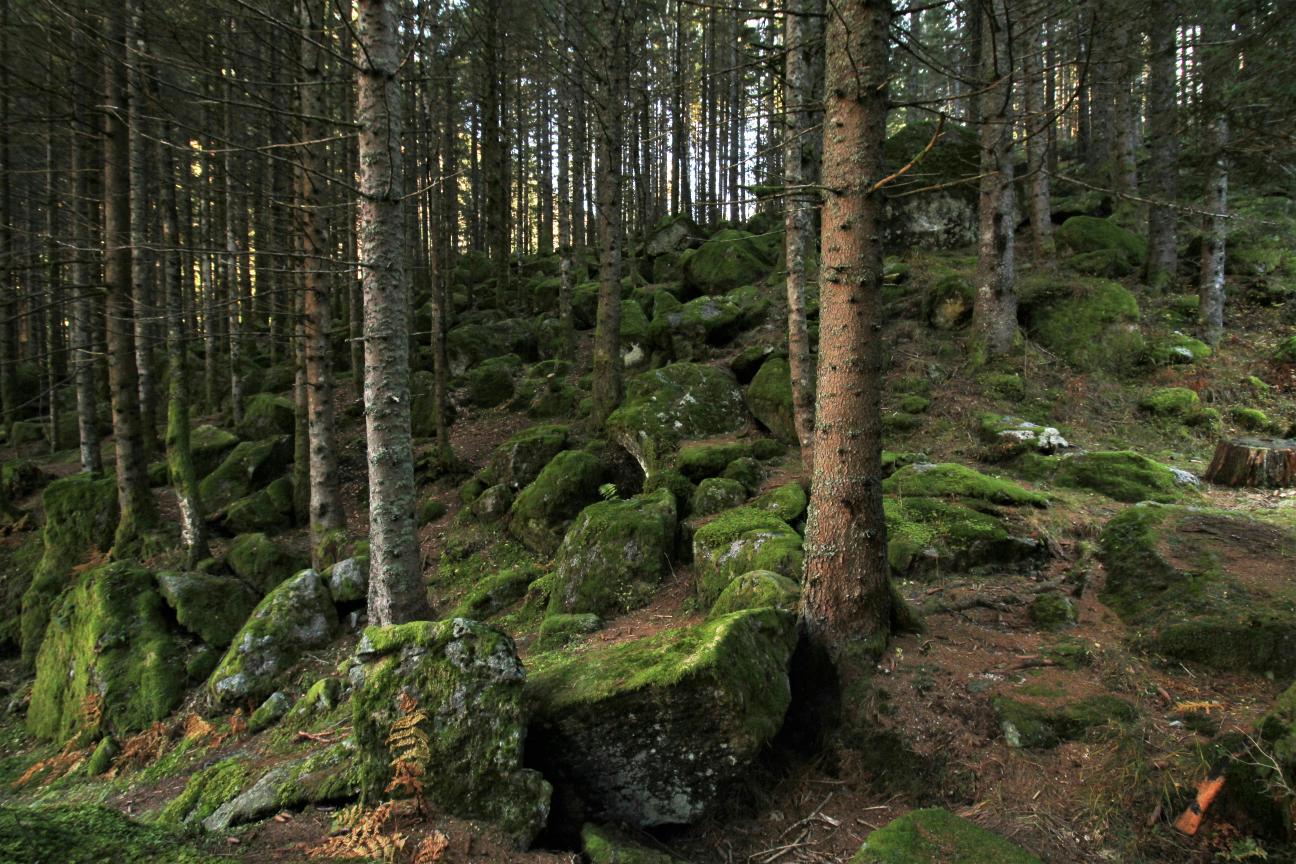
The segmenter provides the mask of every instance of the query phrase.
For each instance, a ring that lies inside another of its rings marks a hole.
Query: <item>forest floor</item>
[[[1207,770],[1197,751],[1218,730],[1250,731],[1286,683],[1253,674],[1209,672],[1163,661],[1132,649],[1130,629],[1098,599],[1107,574],[1094,555],[1095,539],[1106,521],[1125,506],[1095,494],[1050,489],[1052,505],[1034,518],[1054,553],[1050,565],[1032,576],[1010,572],[900,583],[902,595],[925,613],[925,632],[893,638],[875,676],[877,731],[862,748],[829,755],[775,751],[700,825],[641,837],[683,861],[767,864],[848,861],[871,831],[915,807],[939,804],[990,828],[1051,862],[1243,860],[1247,847],[1227,805],[1209,811],[1198,836],[1183,836],[1169,827]],[[191,773],[237,751],[268,764],[345,737],[345,722],[286,740],[272,729],[250,737],[227,718],[210,717],[211,734],[187,736],[186,719],[209,710],[196,695],[155,738],[135,766],[105,778],[19,783],[25,771],[58,753],[26,736],[19,714],[0,716],[0,803],[101,803],[135,817],[147,816],[179,794]],[[1028,342],[1019,361],[1028,396],[1054,392],[1054,420],[1074,444],[1090,449],[1129,448],[1196,473],[1202,472],[1215,442],[1205,435],[1175,437],[1136,414],[1137,387],[1114,378],[1073,373]],[[893,361],[888,378],[935,371],[941,381],[923,425],[888,447],[926,452],[933,460],[977,464],[976,417],[980,410],[1010,411],[1014,404],[986,398],[950,353],[956,340],[903,320],[889,329]],[[1236,317],[1224,348],[1207,363],[1163,369],[1139,385],[1187,385],[1222,407],[1240,399],[1245,376],[1258,375],[1276,387],[1264,408],[1290,422],[1295,377],[1266,359],[1282,328],[1275,310],[1251,309]],[[1138,707],[1138,718],[1044,750],[1009,747],[991,704],[996,695],[1047,701],[1116,694]],[[335,808],[312,806],[236,830],[207,851],[245,862],[303,862],[327,837]],[[435,831],[446,836],[445,863],[579,861],[570,851],[513,852],[484,826],[439,815],[406,813],[397,822],[412,846]],[[623,640],[694,620],[692,573],[682,567],[650,606],[611,622],[589,640]],[[503,409],[462,410],[454,428],[454,448],[474,468],[506,437],[534,422]],[[1207,488],[1204,503],[1296,526],[1296,498],[1291,493]],[[1026,610],[1042,585],[1079,584],[1077,624],[1056,632],[1032,625]],[[426,489],[449,506],[448,514],[420,530],[429,580],[460,504],[453,484]],[[343,477],[363,478],[363,434],[356,411],[344,411]],[[308,661],[299,678],[308,682],[351,652],[355,634]],[[365,483],[355,478],[345,484],[351,531],[365,534]],[[17,663],[0,665],[0,694],[22,692]],[[460,588],[432,585],[440,610],[453,606]],[[796,473],[796,458],[790,454],[769,487]],[[52,474],[70,470],[66,460],[52,462],[31,451]],[[338,395],[343,404],[355,396],[344,386]],[[305,545],[300,529],[290,541]]]

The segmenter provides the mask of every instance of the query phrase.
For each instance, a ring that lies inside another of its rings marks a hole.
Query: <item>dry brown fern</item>
[[[392,755],[390,762],[393,775],[384,792],[414,798],[421,813],[423,809],[422,797],[424,790],[423,778],[426,764],[431,755],[429,737],[422,727],[429,717],[418,705],[416,700],[408,694],[401,694],[399,705],[402,715],[391,724],[386,743]]]
[[[449,839],[445,834],[439,831],[434,831],[423,839],[415,851],[412,864],[434,864],[439,861],[449,845]]]
[[[185,740],[198,741],[213,735],[215,727],[196,712],[191,712],[184,718],[183,729],[183,736]]]
[[[231,715],[229,722],[229,734],[236,737],[242,735],[248,731],[248,722],[241,707]]]
[[[339,834],[308,850],[306,855],[311,858],[374,859],[385,862],[394,862],[407,843],[407,836],[397,831],[386,832],[386,828],[393,815],[393,804],[388,802],[370,810],[358,809],[355,813],[351,827]]]
[[[160,759],[165,753],[170,745],[172,731],[168,724],[159,720],[146,729],[123,742],[121,751],[113,761],[109,776],[114,776],[122,770],[143,768]]]
[[[78,767],[87,759],[91,751],[75,747],[76,738],[68,742],[60,753],[33,764],[10,785],[15,790],[23,788],[40,778],[42,786],[65,776]]]

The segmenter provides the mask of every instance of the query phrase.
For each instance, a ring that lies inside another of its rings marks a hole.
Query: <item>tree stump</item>
[[[1244,437],[1220,442],[1209,467],[1203,478],[1215,484],[1231,487],[1253,487],[1276,488],[1296,485],[1296,439],[1273,439]]]

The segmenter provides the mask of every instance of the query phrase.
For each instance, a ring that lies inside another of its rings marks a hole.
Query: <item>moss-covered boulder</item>
[[[1019,418],[984,412],[979,418],[978,425],[979,438],[986,444],[984,455],[988,461],[1002,461],[1012,459],[1024,453],[1033,452],[1047,455],[1070,448],[1070,444],[1057,428],[1043,426]]]
[[[530,731],[538,765],[564,794],[580,802],[567,805],[593,819],[620,821],[637,826],[695,822],[705,814],[725,784],[739,775],[780,728],[791,697],[787,668],[796,637],[795,616],[770,608],[737,612],[694,627],[675,629],[630,642],[595,646],[578,654],[553,653],[534,657],[526,691],[535,711]]]
[[[1013,748],[1050,748],[1063,742],[1081,738],[1091,729],[1111,723],[1130,722],[1138,716],[1138,710],[1130,703],[1112,695],[1102,694],[1076,699],[1061,697],[1044,697],[1027,700],[1001,696],[993,699],[993,706],[1007,743]]]
[[[979,175],[976,133],[961,125],[948,123],[937,138],[936,122],[909,123],[890,136],[885,143],[885,166],[888,174],[895,172],[922,156],[901,178],[896,190],[908,194],[892,194],[886,199],[883,241],[888,251],[915,247],[927,250],[964,247],[976,242],[977,197],[975,184],[962,182]]]
[[[1296,532],[1234,513],[1188,507],[1141,504],[1127,509],[1109,522],[1101,537],[1101,557],[1108,574],[1101,597],[1135,632],[1135,640],[1146,649],[1177,661],[1193,661],[1219,670],[1247,670],[1284,676],[1296,674],[1296,591],[1291,582],[1291,562],[1296,554]]]
[[[1028,608],[1028,617],[1033,624],[1044,629],[1055,630],[1075,624],[1078,619],[1078,613],[1074,601],[1068,596],[1060,592],[1052,591],[1037,595]]]
[[[1201,482],[1191,473],[1170,467],[1132,451],[1101,451],[1071,455],[1059,461],[1052,479],[1060,486],[1092,490],[1122,502],[1154,501],[1161,503],[1176,503],[1196,496],[1195,489]]]
[[[606,617],[630,611],[647,603],[670,571],[669,557],[675,545],[676,503],[672,493],[664,489],[621,501],[603,501],[586,507],[568,530],[555,557],[556,575],[548,611],[557,614],[592,613]]]
[[[710,606],[736,576],[755,570],[766,570],[778,573],[799,582],[801,578],[804,560],[801,536],[785,522],[772,513],[750,507],[741,507],[721,514],[697,529],[693,538],[694,566],[700,603]]]
[[[1209,345],[1202,341],[1178,331],[1149,340],[1147,351],[1149,360],[1156,365],[1188,364],[1208,359],[1213,353]]]
[[[204,506],[211,512],[220,510],[264,487],[283,475],[293,457],[291,436],[283,435],[252,441],[245,441],[236,446],[219,466],[200,482],[200,492]]]
[[[204,830],[212,832],[222,832],[234,826],[259,820],[287,809],[296,809],[311,803],[331,803],[355,798],[359,791],[358,774],[355,763],[354,745],[348,740],[277,764],[262,773],[256,780],[220,805],[200,822]],[[213,800],[234,785],[231,777],[216,781],[206,790],[207,800]]]
[[[243,417],[236,429],[239,437],[246,441],[257,441],[281,435],[293,435],[295,428],[295,407],[293,401],[289,398],[268,393],[259,393],[249,398],[244,406]]]
[[[795,481],[773,488],[748,502],[751,508],[768,511],[789,524],[794,524],[806,514],[808,503],[808,496],[802,484]]]
[[[690,513],[696,517],[713,515],[742,505],[748,498],[747,488],[738,480],[720,477],[711,477],[701,481],[692,495]]]
[[[989,504],[1045,507],[1048,503],[1048,496],[1030,491],[1011,481],[989,476],[966,466],[955,463],[920,463],[907,466],[896,471],[883,482],[883,492],[904,497],[920,497],[972,499]]]
[[[239,442],[238,436],[231,432],[209,424],[204,424],[193,428],[190,433],[190,446],[196,474],[200,479],[215,470]]]
[[[465,393],[467,401],[474,406],[485,408],[495,407],[508,401],[514,395],[514,377],[521,369],[521,359],[516,355],[511,354],[488,359],[466,372]]]
[[[515,354],[524,360],[531,361],[538,359],[536,330],[532,322],[521,318],[514,318],[484,323],[464,323],[447,332],[446,343],[448,370],[452,376],[459,376],[486,360],[508,354]]]
[[[1165,387],[1149,391],[1139,401],[1139,408],[1153,416],[1172,419],[1188,423],[1196,423],[1202,420],[1204,410],[1199,396],[1195,391],[1184,387]]]
[[[1021,528],[1017,528],[1000,513],[984,512],[955,500],[918,496],[884,499],[884,509],[888,534],[888,560],[893,573],[899,576],[928,579],[950,574],[976,572],[992,567],[997,573],[1009,568],[1032,569],[1047,559],[1047,547]]]
[[[741,457],[730,462],[722,474],[722,478],[739,482],[749,494],[753,494],[760,489],[765,477],[764,467],[754,457]]]
[[[527,846],[547,821],[551,789],[539,773],[522,767],[527,728],[523,703],[523,686],[526,676],[510,637],[486,625],[460,618],[437,622],[417,622],[386,628],[368,628],[356,652],[363,662],[363,680],[351,702],[360,776],[365,792],[380,796],[390,780],[392,755],[388,743],[394,722],[418,716],[415,725],[427,742],[423,792],[433,804],[456,816],[492,820],[521,847]]]
[[[727,441],[686,444],[680,449],[676,463],[676,469],[692,482],[699,482],[707,478],[721,475],[727,466],[735,459],[752,456],[752,447],[750,443],[743,441]]]
[[[209,817],[221,806],[238,795],[250,779],[251,768],[246,760],[235,757],[221,760],[193,774],[180,794],[165,805],[158,815],[158,822],[171,825],[189,825],[198,824]]]
[[[512,436],[495,450],[480,476],[491,485],[501,483],[515,490],[523,488],[533,482],[549,462],[566,447],[569,439],[568,429],[565,425],[543,424],[528,428]]]
[[[336,611],[324,580],[316,571],[308,569],[283,582],[261,601],[236,636],[208,682],[209,689],[219,702],[230,707],[249,701],[258,702],[274,691],[280,679],[306,651],[322,647],[331,642],[337,630]]]
[[[369,585],[369,559],[366,555],[347,558],[335,563],[325,571],[329,592],[335,604],[354,604],[366,599]]]
[[[179,572],[167,571],[156,574],[158,590],[174,613],[180,625],[214,648],[222,649],[228,646],[257,605],[260,595],[239,578],[202,572]]]
[[[644,248],[645,256],[651,258],[673,252],[680,252],[703,241],[706,237],[695,222],[687,215],[675,215],[666,218],[654,228],[647,236]]]
[[[950,273],[936,279],[924,292],[922,299],[922,311],[924,319],[935,329],[948,331],[963,327],[971,321],[976,294],[975,287],[970,279],[965,275],[957,273]]]
[[[627,450],[647,473],[664,466],[682,441],[728,434],[741,430],[747,424],[747,414],[739,388],[729,372],[713,366],[690,363],[675,363],[637,376],[628,383],[625,401],[608,419],[606,429],[614,441]]]
[[[721,593],[707,614],[708,620],[731,614],[737,611],[770,607],[794,614],[798,611],[800,596],[800,586],[786,576],[766,570],[756,570],[735,577]]]
[[[630,839],[621,832],[604,826],[585,824],[581,830],[581,838],[582,848],[590,864],[675,864],[677,859],[665,852],[649,848],[636,841]]]
[[[1056,231],[1055,238],[1058,244],[1076,253],[1103,253],[1117,256],[1128,272],[1132,272],[1144,263],[1147,253],[1147,243],[1146,239],[1122,227],[1111,219],[1079,215],[1066,219]]]
[[[36,736],[61,742],[82,732],[110,731],[119,734],[137,731],[167,716],[184,697],[187,681],[182,647],[169,627],[164,603],[154,587],[152,574],[135,564],[116,563],[94,568],[80,575],[54,606],[36,661],[36,676],[27,717],[27,727]],[[94,695],[101,710],[97,715],[87,711],[87,698]]]
[[[765,362],[745,391],[746,404],[756,419],[778,439],[790,444],[798,442],[793,413],[790,365],[786,358],[776,357]]]
[[[229,533],[238,534],[254,532],[274,532],[286,529],[292,526],[295,514],[294,501],[294,484],[291,477],[285,476],[273,481],[263,489],[229,504],[219,518],[221,524]]]
[[[557,549],[568,524],[586,506],[600,499],[599,487],[609,479],[610,471],[606,463],[596,455],[586,450],[566,450],[554,456],[535,479],[518,493],[508,513],[508,532],[534,550],[546,554],[551,554]]]
[[[1039,859],[1009,841],[941,808],[931,808],[912,811],[871,833],[853,858],[850,864],[1041,864]]]
[[[722,346],[734,339],[750,321],[749,311],[738,298],[725,295],[699,297],[682,304],[669,295],[661,295],[655,304],[650,330],[653,344],[668,357],[683,361],[702,359],[705,346]]]
[[[236,536],[226,553],[225,564],[234,574],[263,595],[269,592],[304,566],[298,557],[262,533],[252,533]]]
[[[722,294],[742,286],[754,283],[768,276],[773,263],[755,237],[747,232],[734,229],[726,229],[714,235],[688,256],[683,268],[684,282],[691,290],[704,294]]]
[[[508,568],[479,580],[457,604],[447,617],[454,618],[465,618],[481,621],[489,618],[527,596],[529,587],[544,576],[538,569],[530,565],[524,564]]]
[[[1144,358],[1145,340],[1139,327],[1140,311],[1136,297],[1118,282],[1098,278],[1061,280],[1054,277],[1041,277],[1047,281],[1026,284],[1021,303],[1021,313],[1031,336],[1051,352],[1071,365],[1084,370],[1102,370],[1117,374],[1128,374]]]
[[[52,481],[41,494],[46,523],[41,530],[42,553],[22,598],[20,636],[22,659],[28,668],[34,663],[41,644],[52,606],[70,583],[73,568],[86,560],[96,551],[107,552],[111,545],[118,517],[118,498],[114,479],[78,474]]]

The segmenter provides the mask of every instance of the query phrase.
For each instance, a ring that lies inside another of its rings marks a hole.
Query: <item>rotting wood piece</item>
[[[1270,439],[1246,437],[1222,441],[1218,445],[1211,463],[1204,476],[1209,482],[1230,487],[1253,487],[1278,488],[1296,485],[1296,439]]]

